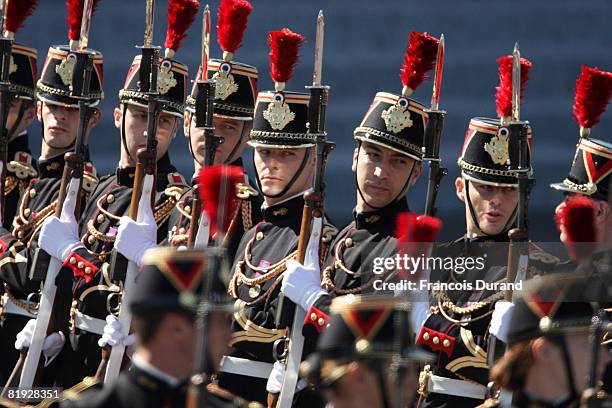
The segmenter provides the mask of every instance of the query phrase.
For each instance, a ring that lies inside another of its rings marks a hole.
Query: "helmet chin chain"
[[[515,207],[511,215],[500,233],[496,234],[489,234],[485,232],[480,226],[474,207],[473,207],[469,191],[469,180],[462,178],[465,186],[464,190],[467,200],[468,207],[470,212],[471,218],[473,222],[479,231],[485,236],[490,237],[503,234],[508,232],[515,221],[515,217],[518,209],[518,203]]]
[[[414,160],[408,177],[406,181],[399,194],[388,204],[384,206],[380,207],[373,205],[366,200],[362,191],[359,185],[359,182],[357,176],[357,171],[355,171],[355,182],[357,189],[359,195],[363,202],[369,207],[376,210],[380,210],[385,208],[393,204],[407,193],[409,186],[414,170],[416,166],[416,160]],[[359,152],[361,148],[361,143],[359,143],[358,148],[358,152],[356,160],[356,166],[358,169]]]
[[[307,148],[303,159],[298,169],[282,191],[276,194],[272,195],[267,194],[263,191],[255,163],[254,154],[252,155],[253,161],[253,167],[255,171],[256,175],[256,179],[257,185],[259,189],[265,197],[270,198],[278,198],[284,196],[288,192],[302,172],[304,168],[310,157],[311,152],[311,148]]]

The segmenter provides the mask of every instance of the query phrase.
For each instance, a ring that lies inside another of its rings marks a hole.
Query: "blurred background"
[[[443,164],[449,168],[449,175],[443,180],[438,198],[439,215],[445,222],[441,239],[454,239],[464,232],[464,207],[454,194],[454,180],[458,174],[456,163],[469,119],[474,116],[495,117],[494,89],[498,82],[496,58],[511,53],[515,42],[519,42],[522,55],[533,62],[521,115],[530,121],[534,132],[533,146],[536,183],[530,204],[531,238],[538,241],[558,241],[552,213],[562,196],[548,187],[548,183],[563,180],[569,170],[578,138],[578,126],[572,115],[573,91],[582,63],[612,71],[612,0],[461,0],[433,0],[429,1],[389,0],[368,1],[362,0],[251,0],[254,7],[242,47],[236,54],[236,60],[257,66],[260,72],[259,90],[271,90],[266,43],[268,32],[288,27],[306,37],[299,64],[287,90],[300,91],[311,82],[314,51],[316,17],[320,8],[325,12],[325,36],[323,82],[331,86],[327,125],[329,137],[338,144],[329,161],[327,171],[327,211],[339,227],[349,221],[355,200],[354,176],[350,169],[352,153],[355,146],[352,135],[377,91],[401,92],[399,73],[410,30],[425,31],[437,37],[444,32],[446,40],[446,55],[440,107],[448,111],[441,148]],[[102,0],[93,20],[90,45],[104,54],[104,100],[101,106],[103,117],[90,138],[91,155],[100,175],[114,171],[119,155],[120,138],[112,120],[112,110],[117,104],[118,94],[132,59],[143,40],[145,0]],[[49,45],[67,43],[66,7],[64,0],[41,0],[37,10],[17,36],[17,42],[38,48],[40,70]],[[189,66],[191,79],[197,70],[200,54],[201,18],[200,13],[176,57]],[[192,161],[181,129],[171,148],[173,162],[187,179],[193,174]],[[166,1],[156,0],[155,43],[163,46],[166,27]],[[421,177],[417,187],[408,193],[411,210],[422,212],[425,204],[426,177]],[[612,140],[612,108],[592,132],[593,137]],[[428,106],[431,95],[431,80],[414,93],[414,98]],[[40,149],[38,124],[33,124],[31,143],[36,156]],[[210,56],[221,58],[214,31]],[[214,26],[219,1],[210,1]],[[244,161],[251,167],[252,153],[246,152]]]

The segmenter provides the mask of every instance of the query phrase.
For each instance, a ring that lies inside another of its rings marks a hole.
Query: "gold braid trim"
[[[248,231],[252,226],[252,222],[251,213],[252,205],[250,201],[248,200],[240,200],[240,208],[242,219],[243,227],[244,231]]]
[[[454,304],[445,292],[439,292],[437,296],[438,298],[438,306],[431,306],[431,311],[436,314],[439,313],[443,315],[446,319],[454,323],[464,326],[476,321],[484,318],[492,314],[493,310],[483,314],[475,318],[471,318],[463,320],[461,319],[454,319],[448,315],[447,311],[460,315],[468,315],[480,310],[485,307],[489,306],[504,297],[504,292],[497,292],[483,300],[484,301],[475,302],[471,305],[466,307],[461,307]]]
[[[4,195],[7,196],[19,185],[19,181],[14,177],[9,175],[7,175],[5,179],[4,191]]]
[[[38,305],[36,304],[29,304],[18,299],[10,292],[10,288],[7,283],[4,283],[4,290],[6,297],[12,301],[17,307],[27,311],[32,314],[36,314],[36,313],[38,309]]]

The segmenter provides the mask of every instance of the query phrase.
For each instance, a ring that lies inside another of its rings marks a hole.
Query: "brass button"
[[[36,190],[34,189],[30,189],[29,192],[29,196],[30,198],[34,198],[36,195]]]
[[[108,194],[106,198],[107,203],[112,204],[114,202],[115,198],[113,194]]]
[[[19,231],[17,235],[17,236],[19,239],[23,238],[24,234],[24,232],[23,231]]]
[[[353,246],[353,240],[350,238],[346,238],[345,241],[345,245],[348,249],[349,248]]]
[[[450,341],[447,339],[446,338],[443,342],[443,346],[447,348],[450,347]]]
[[[191,208],[190,206],[186,206],[185,205],[184,210],[187,214],[190,214],[191,212]]]
[[[103,214],[99,214],[97,217],[97,222],[99,223],[103,223],[105,220],[105,216]]]
[[[319,326],[324,326],[325,324],[325,319],[321,317],[321,318],[318,319],[318,322]]]
[[[92,245],[96,242],[96,238],[92,235],[90,235],[87,240],[89,244],[93,244]]]
[[[92,269],[93,268],[87,267],[85,269],[85,274],[89,275],[90,274],[93,272]]]
[[[31,210],[29,208],[25,208],[27,209],[24,209],[24,216],[27,217],[31,214]]]
[[[317,314],[313,312],[312,314],[311,312],[310,318],[312,322],[313,320],[313,322],[317,320]]]
[[[72,256],[74,257],[71,257],[69,261],[71,265],[75,265],[77,262],[76,257]]]
[[[433,344],[438,344],[440,340],[439,339],[437,336],[434,336],[432,340]]]
[[[257,241],[261,241],[262,240],[264,236],[263,232],[259,231],[256,235],[255,238]]]
[[[180,234],[184,234],[186,230],[184,229],[186,228],[182,227],[181,228],[180,227],[178,231],[179,233]]]
[[[78,262],[77,266],[79,269],[83,269],[85,267],[85,263],[81,261],[79,262]]]
[[[422,337],[423,337],[423,340],[428,341],[430,338],[430,334],[427,332],[425,332]]]

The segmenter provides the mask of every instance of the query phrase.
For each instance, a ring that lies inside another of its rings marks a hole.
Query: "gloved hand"
[[[49,365],[53,360],[59,354],[63,347],[65,342],[65,335],[61,332],[54,332],[46,337],[43,343],[42,350],[45,361],[45,367]],[[34,333],[36,321],[35,319],[30,319],[22,330],[16,335],[15,348],[19,350],[30,347]]]
[[[411,321],[413,332],[418,336],[422,327],[431,314],[429,290],[425,289],[418,289],[410,292],[410,300],[412,304],[411,311]],[[421,272],[420,280],[423,280],[429,283],[431,272],[429,268]],[[417,281],[417,288],[421,283]]]
[[[501,300],[496,302],[489,328],[489,332],[497,338],[507,344],[507,338],[513,312],[514,304],[511,302]]]
[[[285,369],[285,364],[277,360],[274,364],[273,369],[269,375],[266,387],[267,392],[274,394],[278,394],[281,390],[284,377]],[[296,387],[296,391],[300,391],[307,386],[307,382],[303,379],[299,379]]]
[[[133,334],[125,335],[121,332],[121,325],[117,317],[113,315],[108,315],[106,318],[106,324],[104,327],[103,333],[101,337],[98,341],[98,346],[103,347],[108,346],[113,347],[117,345],[132,346],[130,345],[134,344],[135,338]]]
[[[304,265],[294,260],[287,261],[287,268],[284,273],[281,290],[285,295],[304,310],[308,311],[320,296],[327,293],[321,286],[321,282],[319,262],[319,249],[318,238],[313,242],[309,242],[305,258]]]
[[[126,216],[121,217],[115,243],[115,248],[128,259],[136,263],[140,268],[142,265],[142,259],[145,252],[149,249],[157,246],[157,225],[150,205],[142,207],[142,222],[137,222]]]
[[[78,233],[78,225],[74,215],[78,190],[73,188],[73,181],[71,181],[62,209],[61,218],[54,216],[48,217],[43,223],[38,241],[38,245],[50,255],[61,261],[65,261],[74,250],[84,247],[79,238]]]

